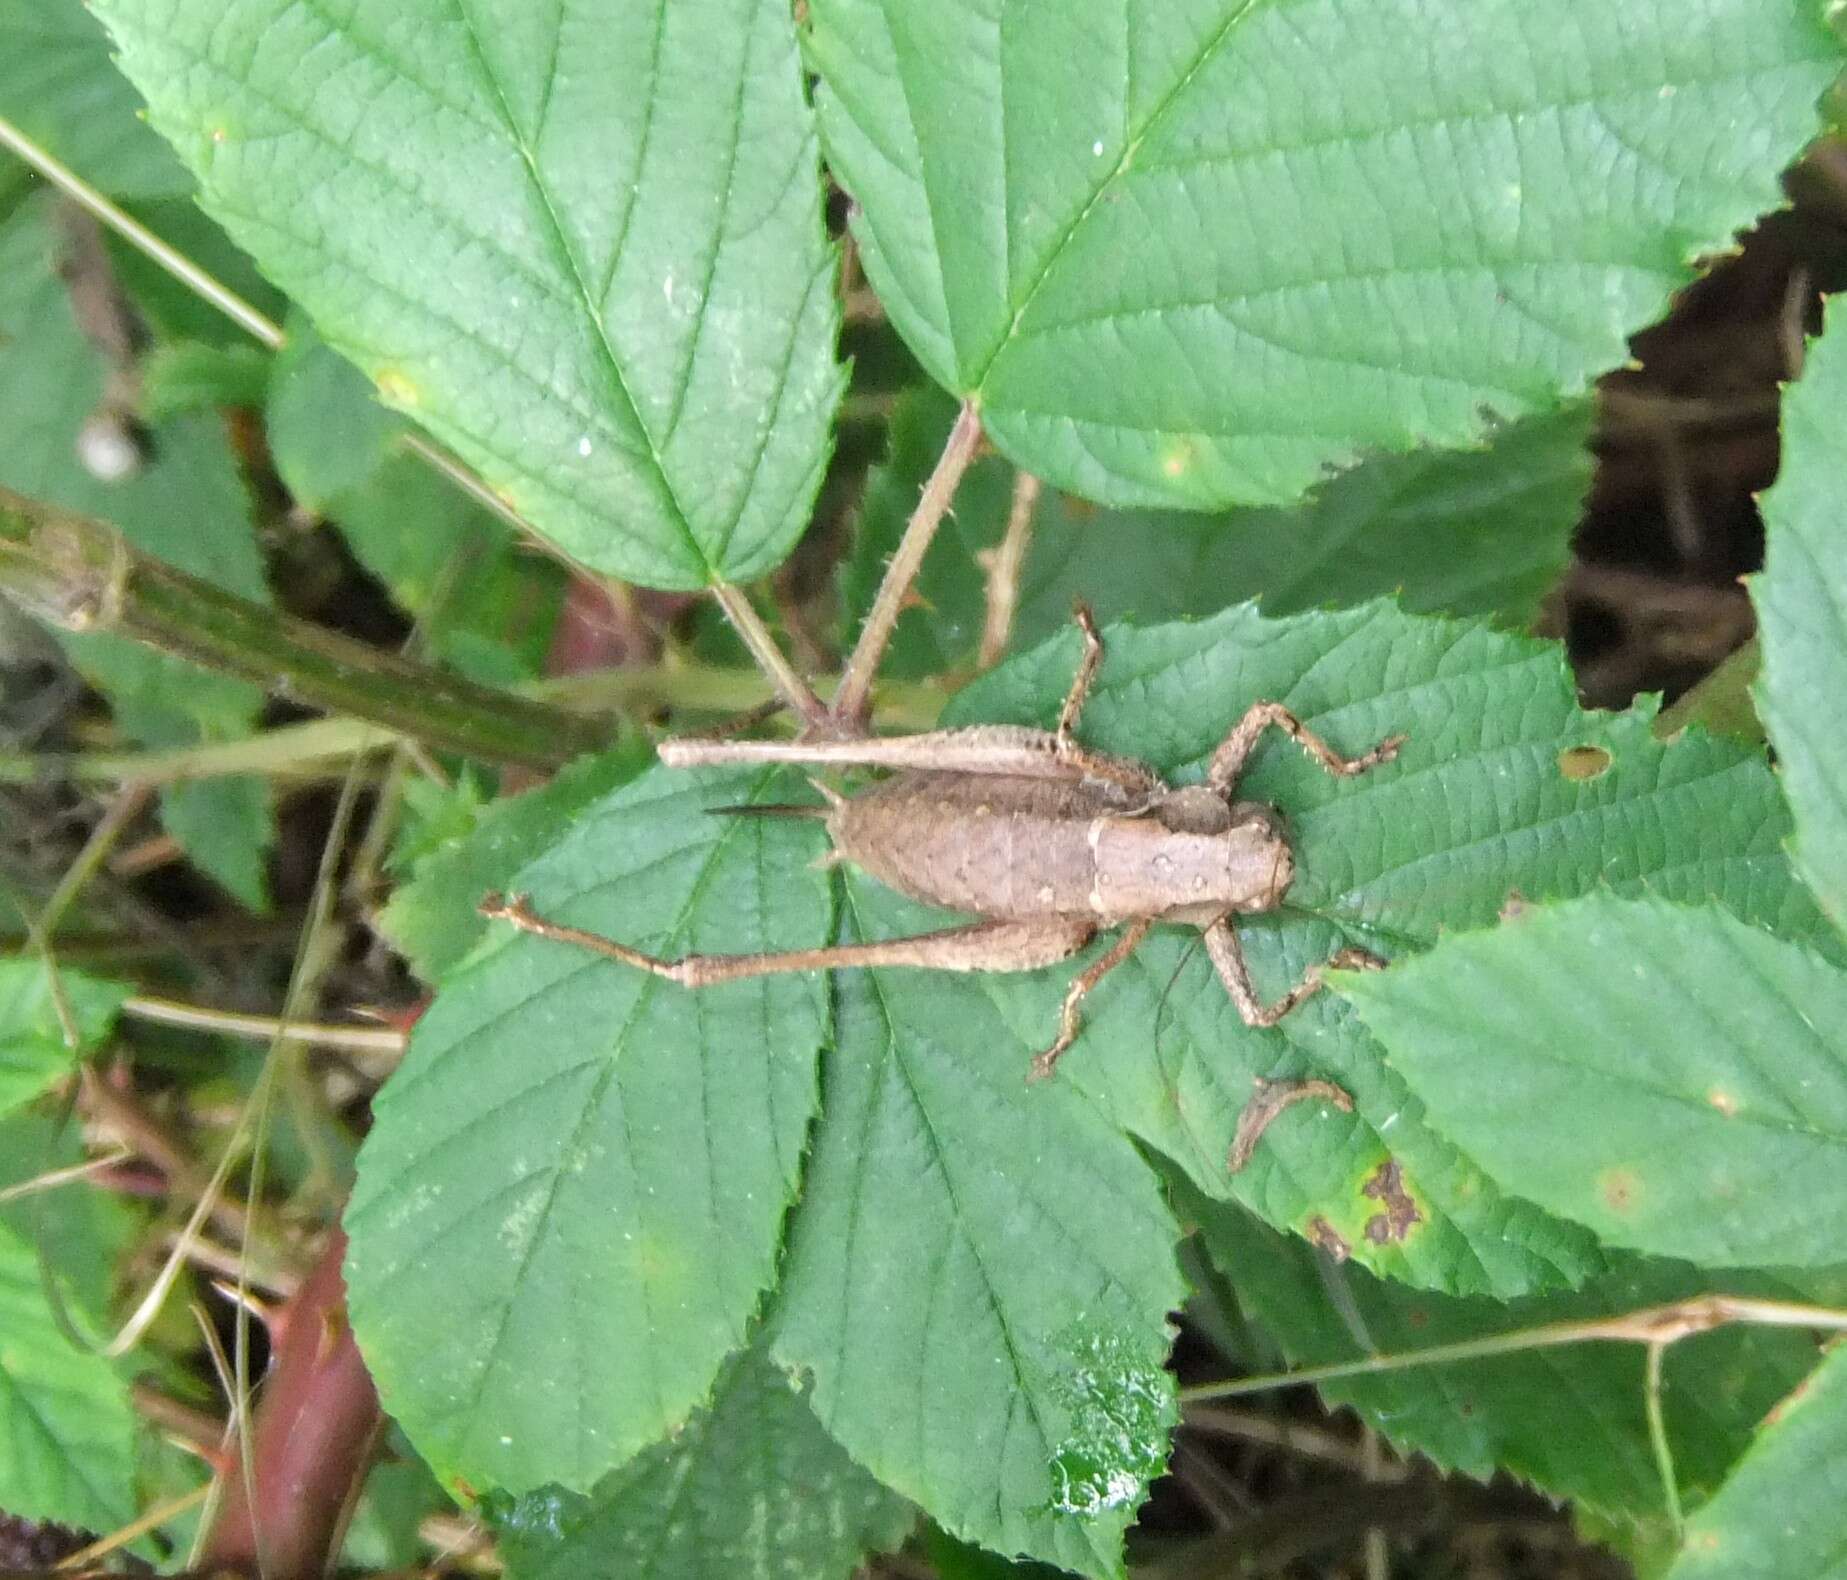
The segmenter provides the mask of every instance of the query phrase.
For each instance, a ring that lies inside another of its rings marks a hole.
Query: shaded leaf
[[[43,202],[34,201],[0,227],[0,433],[0,482],[39,499],[108,520],[138,547],[243,597],[269,599],[243,486],[216,413],[198,413],[154,425],[146,464],[121,482],[104,482],[85,470],[77,458],[78,433],[103,399],[104,368],[73,319],[68,296],[53,270],[53,242]],[[259,690],[245,681],[207,671],[105,632],[57,634],[76,667],[107,697],[125,735],[153,748],[240,737],[252,727],[263,701]],[[264,786],[253,778],[240,789],[214,793],[264,801],[262,814],[241,824],[260,843],[234,846],[223,830],[196,848],[186,843],[200,824],[188,819],[186,794],[164,794],[162,806],[182,809],[171,831],[203,869],[235,892],[260,893],[251,883],[274,836]]]
[[[1716,1266],[1821,1265],[1840,1260],[1847,1235],[1847,1067],[1834,1031],[1847,1022],[1847,972],[1796,943],[1774,937],[1719,910],[1591,896],[1567,906],[1541,908],[1493,931],[1448,936],[1427,956],[1377,976],[1340,982],[1437,1125],[1506,1188],[1591,1228],[1606,1242]]]
[[[1777,482],[1762,500],[1767,539],[1765,571],[1750,583],[1761,626],[1762,672],[1755,688],[1759,709],[1774,747],[1795,820],[1794,861],[1836,923],[1847,927],[1847,734],[1841,727],[1840,701],[1847,678],[1847,531],[1840,506],[1847,482],[1847,313],[1837,306],[1829,311],[1829,331],[1811,345],[1802,376],[1785,397],[1783,409],[1784,452]]]
[[[710,1401],[671,1442],[657,1445],[602,1481],[589,1496],[542,1491],[522,1499],[500,1524],[500,1547],[511,1580],[572,1580],[587,1574],[621,1575],[631,1580],[700,1580],[717,1573],[738,1580],[847,1580],[867,1553],[898,1546],[915,1520],[914,1511],[856,1466],[819,1426],[805,1400],[759,1346],[725,1364]]]
[[[817,1131],[771,1332],[776,1359],[812,1374],[814,1411],[854,1458],[951,1532],[1003,1553],[1025,1553],[1095,1576],[1121,1573],[1121,1535],[1165,1461],[1173,1410],[1166,1315],[1182,1294],[1171,1250],[1174,1229],[1148,1168],[1075,1092],[1057,1083],[1029,1090],[1023,1078],[1026,1051],[964,978],[911,970],[837,974],[835,1040],[824,1060],[825,1117]],[[870,882],[848,879],[846,937],[898,937],[942,922]]]
[[[771,1273],[816,1102],[816,1060],[826,1021],[820,982],[775,977],[693,993],[570,947],[501,927],[451,975],[416,1029],[406,1061],[379,1095],[346,1220],[351,1317],[384,1401],[443,1480],[526,1492],[551,1481],[579,1491],[683,1423],[705,1398],[724,1357],[740,1344]],[[789,796],[777,774],[670,776],[658,769],[575,815],[568,834],[514,879],[544,914],[668,954],[798,947],[825,941],[830,913],[824,879],[805,867],[816,845],[750,819],[713,817],[709,809]]]
[[[19,129],[92,183],[119,199],[189,194],[192,180],[169,149],[141,120],[139,98],[110,61],[106,34],[83,6],[39,0],[0,0],[0,107]]]
[[[141,362],[141,414],[148,422],[159,423],[171,417],[230,406],[260,406],[268,383],[271,361],[267,354],[252,346],[223,347],[199,342],[177,341],[155,347]]]
[[[1535,901],[1604,889],[1692,901],[1713,898],[1750,920],[1838,947],[1780,852],[1787,817],[1761,754],[1693,732],[1667,747],[1651,737],[1652,705],[1616,714],[1580,710],[1558,648],[1464,623],[1413,617],[1378,606],[1270,621],[1245,606],[1198,624],[1106,629],[1104,664],[1078,732],[1090,745],[1142,758],[1180,781],[1199,777],[1209,753],[1252,700],[1281,699],[1343,751],[1358,751],[1395,732],[1410,738],[1396,762],[1355,780],[1332,780],[1276,733],[1261,745],[1239,793],[1280,807],[1288,816],[1298,869],[1284,908],[1240,923],[1258,993],[1271,1000],[1341,945],[1358,945],[1402,963],[1449,931],[1488,925],[1513,891]],[[1210,1195],[1236,1198],[1276,1225],[1335,1244],[1377,1271],[1423,1287],[1507,1297],[1584,1278],[1601,1264],[1589,1234],[1501,1191],[1424,1117],[1422,1108],[1357,1017],[1333,995],[1320,994],[1266,1032],[1244,1026],[1189,933],[1162,928],[1087,1000],[1084,1033],[1058,1074],[1091,1095],[1123,1126],[1171,1157]],[[1078,655],[1074,633],[1004,666],[958,695],[945,719],[1053,723]],[[1355,1102],[1351,1115],[1319,1102],[1291,1107],[1267,1130],[1246,1169],[1229,1171],[1231,1144],[1256,1078],[1331,1080]],[[1032,1047],[1050,1041],[1069,968],[978,981]],[[1603,771],[1585,777],[1572,751],[1608,754]]]
[[[639,740],[631,746],[569,765],[543,786],[482,807],[464,833],[445,840],[416,859],[409,878],[398,887],[378,920],[383,933],[426,981],[434,981],[465,956],[490,926],[475,910],[484,893],[509,888],[520,868],[566,837],[576,820],[642,769],[653,755]]]
[[[65,1312],[92,1339],[116,1245],[95,1194],[66,1188],[0,1203],[0,1507],[15,1516],[107,1531],[126,1521],[134,1513],[134,1419],[125,1376],[97,1353],[73,1346],[47,1298],[40,1254],[73,1298]],[[15,1185],[46,1170],[74,1162],[74,1150],[35,1116],[16,1114],[0,1122],[0,1187]]]
[[[265,0],[97,0],[130,76],[149,96],[151,118],[201,180],[201,201],[395,405],[452,447],[558,546],[594,568],[664,587],[748,579],[775,566],[800,532],[818,484],[836,400],[834,254],[823,237],[818,162],[788,7],[779,0],[665,0],[621,10],[577,0],[536,11],[516,0],[424,0],[334,13]]]
[[[1634,1343],[1597,1342],[1529,1348],[1456,1364],[1423,1366],[1323,1383],[1318,1390],[1331,1404],[1348,1404],[1401,1448],[1422,1453],[1444,1468],[1484,1479],[1505,1468],[1555,1497],[1569,1498],[1611,1515],[1639,1518],[1666,1508],[1645,1417],[1645,1347]],[[1279,1236],[1246,1213],[1180,1188],[1178,1205],[1200,1228],[1211,1258],[1233,1284],[1240,1307],[1259,1321],[1295,1368],[1415,1352],[1453,1343],[1619,1314],[1715,1291],[1712,1275],[1685,1264],[1622,1256],[1581,1290],[1502,1302],[1410,1290],[1349,1265],[1324,1276],[1310,1247]],[[1664,1357],[1663,1406],[1682,1490],[1691,1499],[1715,1489],[1746,1446],[1758,1418],[1815,1363],[1809,1334],[1740,1325],[1681,1342]],[[1847,1283],[1838,1273],[1826,1291],[1782,1285],[1763,1275],[1733,1275],[1722,1281],[1727,1292],[1794,1300],[1839,1299]]]
[[[1523,0],[1214,0],[890,6],[878,0],[811,0],[809,56],[824,85],[817,101],[829,161],[860,208],[854,228],[869,279],[913,351],[945,389],[979,400],[989,434],[1010,457],[1058,486],[1113,504],[1284,503],[1365,450],[1474,442],[1490,422],[1547,410],[1623,359],[1627,334],[1656,316],[1695,258],[1722,248],[1757,213],[1782,202],[1775,177],[1818,130],[1817,99],[1841,68],[1841,47],[1809,0],[1701,0],[1695,5],[1559,0],[1539,27]]]
[[[1847,1504],[1847,1347],[1838,1346],[1811,1378],[1773,1413],[1753,1447],[1718,1495],[1690,1520],[1680,1556],[1667,1575],[1670,1580],[1776,1580],[1800,1575],[1809,1580],[1838,1580],[1847,1574],[1847,1548],[1842,1544],[1841,1511]]]
[[[296,501],[312,512],[327,514],[338,496],[365,483],[385,462],[393,439],[403,428],[403,421],[379,405],[367,380],[353,364],[326,345],[299,314],[290,327],[290,341],[272,363],[266,413],[267,431],[277,471]]]
[[[112,1030],[118,1008],[131,989],[66,969],[58,973],[58,985],[79,1037],[76,1050],[68,1046],[49,971],[38,958],[0,959],[0,1115],[20,1106],[72,1071],[74,1057],[97,1046]]]
[[[1563,567],[1589,474],[1588,410],[1581,406],[1511,425],[1480,450],[1371,458],[1292,508],[1246,508],[1217,513],[1098,508],[1052,490],[1041,495],[1021,580],[1012,644],[1017,649],[1039,642],[1068,624],[1073,599],[1084,597],[1101,619],[1202,617],[1242,599],[1261,598],[1266,614],[1279,615],[1393,595],[1410,612],[1490,615],[1510,625],[1526,624]],[[978,462],[958,491],[955,511],[924,564],[916,605],[903,613],[883,674],[897,678],[934,675],[973,663],[982,631],[987,587],[977,557],[1001,542],[1010,506],[1012,467],[994,456]],[[889,457],[870,477],[851,555],[842,568],[842,594],[853,619],[862,617],[954,417],[954,402],[931,389],[906,397],[893,417]]]

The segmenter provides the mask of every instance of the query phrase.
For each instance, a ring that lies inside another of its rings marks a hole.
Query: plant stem
[[[275,1017],[236,1013],[136,994],[121,1003],[122,1013],[133,1018],[215,1034],[271,1041],[281,1039],[319,1046],[366,1052],[401,1054],[408,1041],[407,1034],[385,1026],[335,1025],[310,1022],[287,1022]]]
[[[984,625],[976,663],[983,670],[999,662],[1010,642],[1019,596],[1020,579],[1030,542],[1034,512],[1041,490],[1040,479],[1023,470],[1016,472],[1008,519],[1001,544],[986,554],[987,577]]]
[[[980,419],[975,405],[965,402],[892,558],[845,669],[830,712],[834,723],[854,727],[863,725],[868,715],[871,688],[892,632],[936,532],[982,439]]]
[[[812,688],[793,668],[746,596],[737,587],[724,583],[715,583],[712,588],[713,595],[734,628],[783,699],[805,726],[819,724],[827,713]]]
[[[5,118],[0,116],[0,144],[186,286],[273,352],[286,341],[282,327],[147,229],[80,176],[32,140]]]
[[[1396,1354],[1382,1354],[1281,1373],[1266,1374],[1182,1388],[1178,1397],[1184,1405],[1289,1387],[1459,1362],[1585,1342],[1612,1341],[1662,1345],[1727,1324],[1742,1323],[1847,1332],[1847,1310],[1717,1293],[1610,1317],[1559,1323]]]
[[[108,630],[222,672],[237,675],[293,700],[348,714],[437,747],[493,762],[550,767],[608,743],[609,727],[600,720],[464,680],[245,600],[137,552],[113,527],[0,490],[0,588],[41,618],[72,631]]]

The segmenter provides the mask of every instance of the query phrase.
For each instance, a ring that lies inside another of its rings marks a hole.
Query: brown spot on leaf
[[[1364,1228],[1366,1239],[1376,1245],[1405,1242],[1414,1226],[1423,1221],[1423,1215],[1405,1187],[1401,1166],[1395,1159],[1387,1159],[1373,1173],[1361,1188],[1362,1195],[1380,1202],[1385,1210],[1369,1218]]]
[[[1614,1167],[1604,1171],[1598,1180],[1600,1192],[1607,1206],[1617,1213],[1625,1214],[1632,1211],[1641,1192],[1641,1182],[1633,1170],[1621,1167]]]
[[[1498,912],[1498,919],[1502,924],[1521,920],[1531,911],[1531,906],[1522,893],[1516,889],[1510,889],[1507,894]]]
[[[1307,1238],[1314,1244],[1331,1255],[1336,1262],[1344,1262],[1351,1257],[1351,1246],[1333,1227],[1324,1216],[1317,1214],[1309,1219],[1306,1226]]]
[[[1594,780],[1607,772],[1613,761],[1610,752],[1600,746],[1580,745],[1561,750],[1558,761],[1561,774],[1569,780],[1578,781]]]

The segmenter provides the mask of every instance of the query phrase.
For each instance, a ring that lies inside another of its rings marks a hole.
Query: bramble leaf
[[[1330,1404],[1349,1404],[1397,1445],[1428,1456],[1443,1468],[1486,1479],[1502,1467],[1555,1495],[1622,1518],[1664,1512],[1663,1490],[1646,1418],[1645,1347],[1639,1344],[1585,1341],[1553,1347],[1539,1343],[1464,1362],[1421,1366],[1322,1383],[1318,1390]],[[1407,1355],[1455,1343],[1628,1313],[1715,1291],[1714,1275],[1681,1263],[1621,1256],[1580,1291],[1547,1293],[1506,1303],[1408,1289],[1350,1265],[1337,1271],[1338,1305],[1308,1245],[1283,1238],[1234,1205],[1212,1202],[1183,1186],[1177,1204],[1199,1226],[1211,1258],[1234,1286],[1239,1305],[1275,1340],[1293,1367],[1333,1364],[1374,1354]],[[1758,1417],[1814,1366],[1814,1345],[1806,1333],[1736,1325],[1674,1346],[1664,1358],[1663,1408],[1682,1492],[1691,1499],[1715,1489],[1747,1445]],[[1837,1299],[1847,1285],[1837,1273],[1826,1292],[1780,1284],[1764,1274],[1733,1274],[1720,1281],[1729,1292],[1783,1300]]]
[[[877,0],[810,0],[809,58],[824,85],[816,100],[829,162],[860,208],[854,228],[869,279],[908,344],[943,388],[979,402],[989,436],[1014,460],[1055,485],[1110,504],[1283,504],[1366,450],[1474,442],[1492,422],[1548,410],[1624,358],[1626,335],[1653,318],[1701,257],[1781,199],[1775,176],[1818,131],[1817,100],[1842,67],[1842,50],[1812,0],[1558,1],[1538,16],[1524,0],[1064,0],[1000,6],[968,0],[896,7]]]
[[[1439,1128],[1507,1189],[1592,1229],[1605,1242],[1713,1266],[1823,1265],[1840,1261],[1847,1240],[1847,1070],[1835,1031],[1847,1021],[1847,971],[1794,942],[1776,938],[1717,909],[1619,900],[1606,895],[1534,910],[1491,931],[1452,934],[1426,956],[1378,976],[1339,982]]]
[[[107,1218],[94,1197],[65,1190],[0,1203],[0,1508],[23,1520],[52,1520],[100,1531],[113,1530],[134,1513],[134,1418],[125,1375],[97,1352],[73,1344],[46,1294],[45,1277],[58,1277],[68,1290],[65,1314],[93,1340],[101,1298],[108,1287],[113,1250]],[[0,1187],[17,1186],[39,1172],[73,1162],[72,1153],[36,1115],[15,1114],[0,1122]]]
[[[1841,1540],[1841,1510],[1847,1503],[1847,1347],[1838,1346],[1810,1378],[1769,1416],[1756,1442],[1719,1493],[1693,1516],[1686,1531],[1681,1554],[1665,1580],[1776,1580],[1799,1575],[1816,1580],[1838,1580],[1847,1575],[1847,1554]]]
[[[821,982],[784,975],[696,992],[502,925],[451,974],[415,1030],[407,1060],[379,1095],[349,1209],[347,1278],[354,1327],[385,1402],[441,1477],[521,1492],[555,1481],[578,1492],[684,1422],[706,1397],[723,1359],[741,1343],[771,1274],[817,1096],[816,1061],[826,1022]],[[790,784],[774,774],[670,775],[658,769],[577,814],[568,834],[516,877],[542,913],[661,953],[730,953],[824,943],[831,919],[824,877],[806,868],[819,841],[789,837],[789,827],[710,814],[741,803],[787,800]]]
[[[511,886],[520,868],[566,837],[575,820],[637,774],[653,754],[639,744],[569,764],[543,786],[486,804],[465,833],[415,857],[410,877],[397,887],[379,919],[380,928],[424,980],[437,981],[472,949],[491,925],[474,908],[484,893]]]
[[[582,0],[535,9],[521,0],[394,0],[331,11],[262,0],[95,0],[152,117],[199,179],[201,201],[394,405],[457,451],[545,535],[576,560],[634,581],[680,588],[757,576],[778,564],[804,525],[826,456],[837,395],[835,255],[823,236],[818,159],[788,5],[780,0],[667,0],[616,9]]]
[[[72,1071],[74,1057],[97,1046],[112,1028],[122,1000],[130,995],[127,987],[66,969],[59,972],[57,986],[78,1034],[78,1049],[69,1048],[48,968],[41,959],[19,958],[0,960],[0,1116],[26,1102]]]
[[[1268,622],[1246,606],[1197,624],[1105,629],[1105,661],[1078,732],[1090,745],[1145,759],[1178,781],[1198,777],[1211,750],[1253,700],[1280,699],[1342,751],[1357,752],[1394,733],[1410,737],[1396,761],[1354,780],[1333,780],[1275,732],[1260,747],[1239,794],[1280,806],[1290,821],[1298,872],[1283,909],[1239,923],[1259,995],[1271,1000],[1338,948],[1353,944],[1401,962],[1452,930],[1487,925],[1515,892],[1534,902],[1602,889],[1686,900],[1716,899],[1746,918],[1824,942],[1832,937],[1780,852],[1787,817],[1761,754],[1693,732],[1670,747],[1651,738],[1652,706],[1615,714],[1580,710],[1558,649],[1473,624],[1407,616],[1381,604]],[[1446,1292],[1512,1295],[1584,1278],[1600,1264],[1589,1235],[1495,1189],[1474,1162],[1436,1132],[1357,1018],[1331,994],[1318,995],[1267,1032],[1244,1026],[1193,940],[1179,929],[1161,929],[1089,998],[1083,1036],[1059,1068],[1123,1125],[1178,1162],[1208,1195],[1236,1197],[1272,1223],[1318,1239],[1389,1276]],[[1075,633],[985,676],[955,699],[944,721],[1053,722],[1077,658]],[[1354,1101],[1353,1114],[1306,1102],[1278,1116],[1241,1172],[1228,1166],[1238,1118],[1254,1095],[1253,1078],[1331,1080]],[[980,980],[1030,1047],[1049,1042],[1068,970]]]
[[[806,1401],[760,1345],[726,1363],[711,1400],[672,1441],[655,1446],[606,1478],[588,1496],[549,1491],[530,1494],[497,1522],[509,1580],[565,1580],[589,1574],[621,1575],[631,1580],[700,1580],[717,1573],[738,1580],[847,1580],[867,1553],[897,1547],[916,1518],[913,1510],[866,1474],[821,1429]]]
[[[1775,752],[1795,820],[1794,862],[1837,924],[1847,928],[1847,743],[1841,727],[1840,701],[1847,681],[1847,528],[1841,506],[1847,483],[1847,311],[1836,305],[1828,314],[1829,330],[1811,344],[1801,378],[1789,390],[1783,403],[1783,459],[1776,484],[1762,498],[1767,541],[1765,571],[1749,583],[1759,618],[1763,665],[1754,691]]]
[[[1175,1230],[1147,1164],[1069,1087],[1025,1085],[1023,1052],[969,978],[906,969],[836,974],[836,1032],[822,1069],[826,1108],[816,1135],[771,1330],[775,1358],[812,1374],[814,1412],[855,1459],[953,1533],[1004,1553],[1025,1553],[1089,1575],[1120,1575],[1122,1534],[1164,1464],[1174,1411],[1165,1315],[1183,1295],[1171,1249]],[[845,937],[893,937],[943,925],[941,918],[864,879],[848,876]]]

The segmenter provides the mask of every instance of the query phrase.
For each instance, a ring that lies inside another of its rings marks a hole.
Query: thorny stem
[[[735,630],[783,699],[805,726],[815,726],[826,718],[827,712],[810,685],[797,673],[779,648],[773,636],[745,595],[735,586],[723,582],[712,584],[713,595]]]
[[[0,589],[50,623],[75,631],[108,630],[330,711],[349,713],[447,750],[490,761],[549,768],[607,743],[608,727],[601,721],[464,680],[241,598],[137,551],[111,526],[0,490]]]
[[[936,532],[982,439],[979,412],[972,402],[965,402],[887,569],[844,672],[830,712],[833,724],[857,730],[868,718],[871,686],[898,618]]]
[[[338,777],[353,758],[388,751],[407,739],[403,733],[360,718],[333,717],[280,726],[237,740],[161,751],[27,754],[0,753],[0,784],[140,782],[155,786],[245,773],[316,778]],[[731,715],[748,712],[765,701],[765,681],[757,669],[670,662],[646,668],[621,668],[557,677],[517,688],[515,694],[556,702],[577,711],[601,712],[656,707]],[[881,711],[895,726],[926,730],[936,721],[946,693],[930,683],[889,683],[881,688]]]
[[[1178,1397],[1184,1405],[1291,1387],[1593,1341],[1621,1341],[1663,1346],[1732,1322],[1847,1332],[1847,1310],[1716,1293],[1609,1317],[1554,1324],[1396,1354],[1376,1355],[1289,1372],[1266,1374],[1182,1388]]]
[[[978,652],[978,666],[985,670],[999,661],[1010,640],[1019,598],[1020,579],[1031,538],[1033,518],[1042,487],[1039,478],[1022,470],[1016,472],[1008,520],[1002,542],[985,556],[987,575],[984,625]]]

